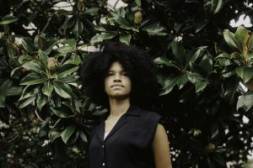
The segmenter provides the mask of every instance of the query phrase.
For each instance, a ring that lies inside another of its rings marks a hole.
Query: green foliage
[[[161,0],[157,1],[145,0],[128,0],[126,6],[113,10],[106,7],[107,1],[77,0],[69,2],[64,0],[71,9],[56,9],[59,2],[54,0],[44,1],[12,1],[0,2],[0,141],[0,167],[87,167],[87,147],[91,128],[95,125],[98,118],[106,112],[103,108],[95,106],[85,95],[85,90],[81,90],[81,84],[79,80],[79,65],[86,60],[88,52],[87,48],[96,47],[107,41],[119,41],[128,45],[134,45],[147,50],[153,59],[157,67],[157,77],[162,87],[158,110],[164,115],[163,124],[168,129],[174,168],[202,167],[209,168],[226,167],[226,163],[232,161],[235,167],[241,167],[252,147],[252,111],[253,94],[252,77],[253,36],[251,30],[240,26],[235,30],[230,27],[229,22],[243,13],[250,13],[250,8],[245,7],[246,1],[216,0],[192,0],[188,1],[180,0]]]

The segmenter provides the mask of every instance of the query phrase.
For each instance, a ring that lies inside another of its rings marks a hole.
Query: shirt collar
[[[140,108],[137,106],[131,105],[127,111],[126,114],[128,116],[139,116],[140,114]]]
[[[139,107],[134,105],[130,105],[130,106],[125,114],[122,115],[125,116],[123,115],[127,116],[140,116],[140,108]],[[109,116],[109,112],[106,112],[105,115],[103,115],[102,119],[104,120]]]

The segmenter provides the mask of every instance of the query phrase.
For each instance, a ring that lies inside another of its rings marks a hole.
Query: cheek
[[[132,87],[131,79],[130,81],[129,79],[126,81],[129,91],[131,91]]]
[[[108,89],[110,84],[110,80],[108,78],[104,80],[104,89],[107,90]]]

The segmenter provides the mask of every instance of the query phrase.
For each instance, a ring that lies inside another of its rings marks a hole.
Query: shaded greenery
[[[89,46],[99,47],[104,41],[119,41],[128,45],[134,45],[147,50],[157,66],[157,77],[163,89],[160,96],[157,109],[164,116],[162,121],[169,134],[173,163],[174,168],[206,167],[213,168],[226,167],[226,162],[235,161],[234,167],[241,167],[252,147],[253,123],[252,119],[253,91],[252,84],[253,70],[252,66],[253,46],[253,37],[251,28],[247,29],[243,27],[233,28],[229,25],[230,20],[238,17],[242,14],[252,14],[252,9],[246,5],[248,1],[223,0],[123,0],[129,5],[115,10],[107,9],[105,0],[98,1],[86,0],[64,1],[69,4],[71,10],[57,9],[56,5],[62,1],[56,0],[41,1],[29,0],[14,0],[10,1],[0,1],[0,147],[0,167],[87,167],[87,148],[90,130],[105,111],[102,107],[95,106],[85,95],[85,91],[81,90],[78,72],[80,64],[86,60]]]

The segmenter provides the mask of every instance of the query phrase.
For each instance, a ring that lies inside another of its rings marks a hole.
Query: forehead
[[[113,62],[110,67],[109,70],[110,71],[120,71],[124,70],[124,69],[121,63],[117,62]]]

